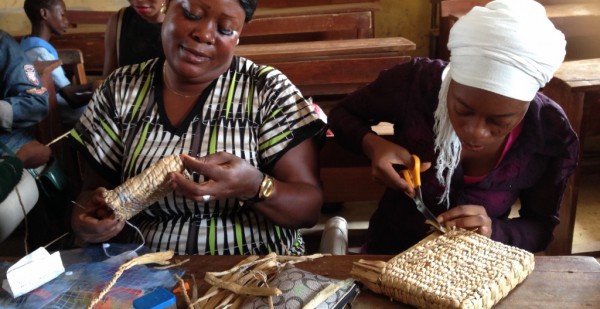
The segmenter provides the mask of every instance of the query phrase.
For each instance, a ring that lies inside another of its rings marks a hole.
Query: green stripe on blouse
[[[149,129],[150,124],[151,123],[147,122],[144,127],[144,128],[134,152],[132,155],[132,158],[130,162],[129,171],[130,175],[132,171],[135,166],[135,162],[136,162],[139,155],[142,151],[146,140]]]
[[[74,128],[70,130],[70,135],[79,143],[83,145],[83,140],[77,131]]]
[[[254,93],[254,84],[253,80],[250,80],[249,83],[248,97],[247,112],[249,116],[252,110],[253,101]]]
[[[286,131],[266,141],[259,146],[259,150],[263,150],[268,148],[274,145],[277,145],[280,141],[284,139],[292,133],[290,131]]]
[[[132,118],[135,118],[136,114],[140,107],[143,100],[146,96],[147,93],[150,88],[151,80],[151,75],[148,75],[148,76],[145,81],[143,86],[140,90],[135,101],[132,112]]]
[[[117,134],[112,130],[108,124],[101,119],[100,118],[100,123],[105,132],[106,132],[113,141],[119,144],[122,144]]]
[[[235,231],[236,241],[240,256],[244,254],[243,249],[243,242],[242,227],[239,218],[236,218],[235,221]]]
[[[228,116],[230,112],[233,99],[233,94],[234,96],[236,85],[237,87],[236,79],[237,73],[234,72],[234,74],[231,80],[231,83],[228,92],[227,98],[226,111],[225,115],[226,117]]]
[[[210,221],[208,234],[209,250],[211,255],[216,255],[216,227],[215,218],[211,218]]]

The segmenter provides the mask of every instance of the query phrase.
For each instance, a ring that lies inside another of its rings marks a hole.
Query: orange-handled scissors
[[[419,157],[415,155],[412,155],[413,163],[413,170],[405,169],[401,170],[402,176],[407,182],[415,191],[415,195],[413,198],[418,210],[422,213],[432,226],[443,233],[445,233],[445,228],[438,222],[436,217],[427,207],[424,203],[422,198],[420,170],[421,165]]]

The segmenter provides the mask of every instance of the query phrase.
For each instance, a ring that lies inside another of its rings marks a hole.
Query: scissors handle
[[[420,160],[418,156],[413,154],[411,157],[412,157],[414,166],[413,165],[413,170],[415,185],[415,187],[420,187],[421,185],[421,179],[420,172],[421,174],[420,167]]]

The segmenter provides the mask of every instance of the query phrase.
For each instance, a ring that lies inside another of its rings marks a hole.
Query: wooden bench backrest
[[[324,5],[265,8],[259,7],[255,13],[253,20],[246,25],[241,35],[241,46],[251,44],[348,39],[373,37],[373,19],[372,12],[382,8],[377,1],[352,1],[348,4],[344,1],[334,1],[333,4]],[[116,12],[108,11],[90,11],[70,10],[66,12],[70,23],[76,30],[61,36],[53,37],[52,44],[58,49],[80,49],[86,62],[86,68],[89,75],[102,75],[104,56],[104,31],[106,22]],[[96,25],[90,29],[90,25]]]
[[[53,60],[51,61],[37,61],[33,63],[36,70],[40,76],[42,84],[45,86],[48,92],[48,104],[49,108],[48,115],[44,120],[37,125],[36,130],[36,137],[41,143],[46,144],[63,133],[61,123],[56,96],[56,92],[54,87],[54,83],[52,77],[52,71],[63,63],[59,60]]]
[[[238,45],[235,51],[236,55],[243,56],[261,64],[273,64],[283,62],[298,61],[320,59],[345,59],[367,57],[397,55],[408,55],[416,49],[414,42],[402,37],[387,37],[385,38],[372,38],[348,40],[317,41],[311,42],[293,42],[287,43],[265,44]]]
[[[71,77],[71,82],[80,85],[88,83],[84,63],[84,59],[82,51],[78,49],[59,49],[57,50],[59,58],[62,62],[62,66],[67,76]]]
[[[306,96],[315,96],[344,95],[350,93],[376,79],[381,71],[399,64],[409,61],[412,57],[404,55],[398,55],[396,56],[380,57],[345,59],[325,59],[277,63],[273,66],[283,72],[302,92]]]
[[[339,4],[358,3],[379,2],[379,0],[260,0],[258,3],[258,8],[285,8],[299,6],[312,6],[316,5]]]

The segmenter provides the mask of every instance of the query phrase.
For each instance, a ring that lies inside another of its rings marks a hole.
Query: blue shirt
[[[468,184],[464,183],[464,174],[461,165],[454,171],[450,193],[450,207],[467,204],[483,205],[492,221],[492,239],[534,252],[544,250],[551,240],[553,230],[559,222],[559,208],[568,178],[576,168],[579,150],[579,142],[560,106],[539,92],[532,101],[524,118],[522,132],[496,167],[480,182]],[[382,72],[377,80],[345,98],[330,113],[328,122],[337,140],[347,147],[360,153],[362,138],[371,131],[371,126],[380,122],[388,122],[394,125],[393,141],[420,157],[422,162],[437,162],[434,150],[434,113],[438,104],[438,95],[441,84],[441,74],[447,63],[442,61],[416,57],[410,62],[396,66]],[[425,237],[428,227],[411,199],[402,192],[387,189],[370,221],[367,248],[367,253],[394,254],[403,251]],[[445,206],[438,203],[444,189],[435,176],[435,167],[422,174],[423,197],[427,206],[437,215],[447,210]],[[518,218],[508,218],[512,207],[519,199],[521,206]]]
[[[0,141],[6,144],[16,152],[23,145],[33,139],[32,128],[46,117],[48,113],[48,94],[32,64],[25,56],[18,43],[7,33],[0,29]]]

